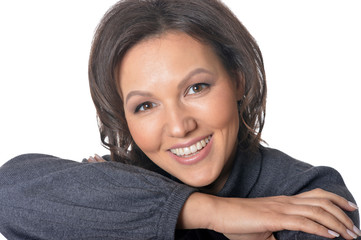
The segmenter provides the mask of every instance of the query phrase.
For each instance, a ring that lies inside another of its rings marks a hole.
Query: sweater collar
[[[226,197],[239,197],[243,198],[247,197],[256,183],[261,169],[262,156],[259,150],[255,153],[251,152],[245,152],[238,150],[236,157],[234,161],[231,173],[223,188],[218,192],[217,196]]]

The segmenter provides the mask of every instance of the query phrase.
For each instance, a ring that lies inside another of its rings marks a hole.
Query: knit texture
[[[8,239],[135,239],[226,239],[222,234],[207,230],[175,230],[177,219],[183,205],[188,197],[195,189],[160,174],[142,168],[115,162],[91,163],[81,163],[41,154],[29,154],[16,157],[0,167],[0,232]],[[293,195],[316,188],[320,188],[340,195],[353,202],[353,197],[347,189],[340,175],[336,170],[326,167],[315,167],[292,158],[277,150],[262,147],[258,153],[246,153],[239,151],[233,165],[232,171],[224,187],[217,195],[227,197],[253,198],[280,195]],[[308,239],[325,239],[320,237],[300,232],[283,231],[275,233],[277,240]],[[358,212],[346,213],[352,218],[355,224],[359,226]]]

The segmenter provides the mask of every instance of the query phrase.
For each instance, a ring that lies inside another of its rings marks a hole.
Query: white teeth
[[[191,152],[191,150],[187,147],[183,149],[184,155],[189,155]]]
[[[201,150],[203,147],[201,143],[202,142],[197,142],[196,146],[197,150]]]
[[[193,153],[197,152],[197,148],[196,145],[192,145],[190,148],[190,151]]]
[[[183,156],[187,155],[194,154],[198,151],[204,148],[209,142],[211,138],[211,136],[208,137],[188,147],[182,148],[170,149],[170,151],[174,154],[178,156]]]

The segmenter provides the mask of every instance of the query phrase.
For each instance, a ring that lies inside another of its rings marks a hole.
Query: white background
[[[281,0],[246,1],[234,0],[225,1],[257,40],[264,55],[269,92],[266,122],[263,137],[271,147],[279,149],[298,159],[314,164],[332,166],[341,172],[347,185],[361,205],[360,172],[361,168],[359,150],[361,132],[360,95],[361,45],[361,18],[359,1],[355,0],[302,0],[297,1]],[[70,0],[56,1],[42,0],[0,1],[0,165],[16,155],[32,152],[46,153],[79,161],[83,158],[96,153],[105,155],[108,151],[101,146],[95,116],[95,111],[89,94],[87,78],[87,63],[91,40],[96,26],[102,15],[116,0]]]

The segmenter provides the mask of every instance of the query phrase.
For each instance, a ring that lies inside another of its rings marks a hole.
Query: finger
[[[323,198],[327,199],[331,201],[343,209],[349,211],[354,211],[358,209],[357,205],[355,203],[351,202],[340,196],[334,193],[329,192],[318,188],[313,190],[296,195],[295,196],[295,197],[304,198]]]
[[[329,200],[327,199],[318,199],[307,198],[303,199],[293,199],[293,203],[296,204],[305,205],[314,207],[316,207],[312,210],[319,211],[314,209],[320,208],[324,209],[324,210],[332,215],[341,223],[348,229],[352,229],[354,228],[354,224],[353,222],[342,209]]]
[[[304,217],[324,226],[325,227],[330,230],[332,230],[337,233],[342,235],[345,239],[350,239],[350,236],[354,236],[350,230],[347,229],[352,229],[355,227],[354,226],[351,220],[350,221],[346,215],[346,217],[349,223],[349,226],[345,225],[345,223],[341,221],[335,216],[323,208],[318,206],[301,205],[297,206],[295,205],[290,209],[289,214],[290,214]],[[342,212],[341,208],[339,210]]]
[[[357,205],[336,194],[320,189],[314,189],[314,190],[297,195],[297,197],[306,198],[310,198],[313,196],[317,196],[323,198],[319,200],[319,204],[315,204],[324,208],[338,218],[342,222],[343,222],[348,229],[347,230],[348,235],[354,238],[358,235],[361,236],[361,231],[354,225],[353,225],[352,221],[341,209],[337,209],[337,206],[331,206],[333,205],[326,202],[329,201],[337,205],[345,210],[352,211],[358,209]]]
[[[88,159],[88,162],[94,163],[92,162],[97,162],[96,159],[94,159],[91,155]]]
[[[331,230],[320,224],[305,217],[299,216],[294,216],[290,215],[292,216],[286,216],[286,221],[282,221],[282,228],[285,229],[293,231],[300,231],[328,238],[334,238],[339,236],[339,234]],[[352,239],[347,235],[345,238],[348,239]]]
[[[105,160],[101,157],[99,155],[95,154],[94,157],[97,162],[105,162]]]

